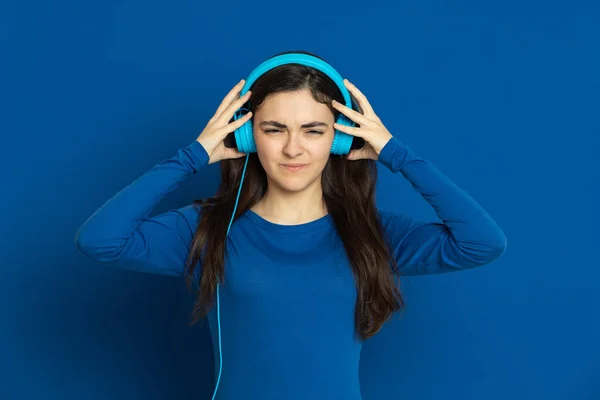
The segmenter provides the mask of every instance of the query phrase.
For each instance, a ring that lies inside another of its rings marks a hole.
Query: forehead
[[[305,114],[307,113],[313,115],[316,113],[324,116],[327,114],[332,114],[330,108],[326,105],[315,100],[308,89],[304,90],[289,92],[279,92],[268,96],[264,101],[259,111],[266,113],[295,114]]]

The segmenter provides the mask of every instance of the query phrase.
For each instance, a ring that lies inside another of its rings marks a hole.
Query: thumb
[[[362,159],[366,157],[366,152],[364,148],[362,149],[358,149],[350,151],[350,152],[346,157],[347,160],[357,160]]]
[[[231,159],[236,158],[240,158],[246,156],[247,153],[241,152],[235,148],[226,148],[225,154],[224,154],[226,158],[230,158]]]

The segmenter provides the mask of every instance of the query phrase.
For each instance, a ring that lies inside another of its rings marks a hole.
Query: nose
[[[287,155],[288,157],[293,158],[298,156],[302,154],[304,150],[301,141],[301,135],[293,134],[295,133],[291,133],[287,135],[287,139],[283,147],[283,153]]]

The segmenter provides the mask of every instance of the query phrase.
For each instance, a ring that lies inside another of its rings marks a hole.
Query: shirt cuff
[[[194,167],[196,171],[206,166],[210,160],[210,156],[202,145],[195,139],[191,144],[188,145],[186,149],[191,158],[192,158]]]
[[[386,144],[381,151],[378,158],[380,162],[393,172],[398,172],[408,163],[415,160],[421,159],[421,157],[395,136],[393,136]]]

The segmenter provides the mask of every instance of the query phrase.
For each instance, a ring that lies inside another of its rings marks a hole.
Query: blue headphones
[[[309,66],[321,71],[330,77],[340,89],[347,107],[352,108],[352,96],[343,83],[343,79],[337,71],[327,63],[317,57],[300,53],[288,53],[273,57],[263,62],[250,73],[240,93],[240,97],[244,95],[258,78],[266,72],[278,66],[293,63]],[[224,139],[225,146],[231,148],[237,147],[239,151],[247,153],[235,205],[227,231],[228,236],[236,211],[250,153],[257,152],[252,129],[252,120],[249,120]],[[365,143],[363,139],[336,130],[330,153],[341,155],[347,154],[354,149],[361,148]],[[220,314],[219,283],[217,283],[217,312],[219,355],[219,361],[220,367],[215,389],[212,399],[214,400],[219,386],[222,369],[221,335]],[[339,124],[354,127],[355,123],[340,112],[336,122]],[[242,107],[236,111],[231,121],[241,119],[249,110]],[[355,101],[355,110],[363,112]]]
[[[250,73],[240,93],[240,97],[246,94],[255,81],[263,74],[272,69],[281,65],[294,63],[308,66],[316,69],[324,73],[333,80],[340,90],[343,96],[345,105],[350,108],[353,108],[352,96],[345,86],[341,75],[330,65],[317,57],[300,53],[289,53],[273,57],[263,62]],[[249,120],[229,135],[225,142],[225,146],[232,148],[236,146],[239,151],[246,153],[256,152],[256,147],[253,135],[252,124],[252,120]],[[333,154],[343,155],[348,154],[350,150],[362,147],[365,142],[361,139],[335,129],[333,142],[330,152]],[[355,123],[340,112],[336,122],[341,125],[354,127]],[[241,119],[249,110],[245,108],[240,108],[235,112],[231,121]],[[355,102],[355,108],[359,107]]]

